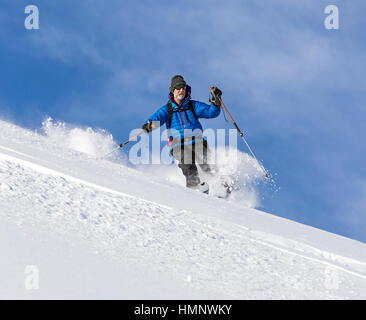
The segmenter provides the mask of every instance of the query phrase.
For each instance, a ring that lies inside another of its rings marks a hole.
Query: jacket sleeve
[[[214,118],[220,115],[221,109],[220,107],[217,107],[212,104],[209,104],[211,105],[201,102],[197,101],[193,101],[193,106],[198,117],[201,118]]]
[[[149,122],[147,121],[155,122],[159,121],[161,126],[169,121],[169,114],[168,109],[166,105],[165,105],[159,109],[150,117],[149,117],[145,123]]]

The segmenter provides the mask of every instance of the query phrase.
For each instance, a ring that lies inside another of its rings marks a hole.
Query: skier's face
[[[186,94],[186,88],[185,86],[179,89],[174,89],[173,96],[174,94],[174,99],[177,100],[182,101],[184,98]]]

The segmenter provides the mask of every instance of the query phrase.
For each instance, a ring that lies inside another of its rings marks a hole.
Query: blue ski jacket
[[[183,101],[181,106],[177,105],[174,100],[173,94],[169,92],[169,102],[156,111],[146,122],[154,122],[159,121],[161,126],[166,124],[167,129],[176,129],[174,130],[169,130],[169,143],[172,149],[173,148],[179,145],[185,145],[193,143],[196,136],[194,130],[199,129],[201,132],[201,136],[203,130],[198,118],[214,118],[220,115],[221,108],[211,104],[210,105],[202,102],[191,100],[191,87],[187,85],[187,90],[185,99]],[[170,101],[173,110],[170,128],[169,127],[169,112],[168,105]],[[189,102],[190,101],[196,115],[189,109]]]

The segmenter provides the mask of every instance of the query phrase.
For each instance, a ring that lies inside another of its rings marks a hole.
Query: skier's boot
[[[207,182],[201,182],[196,185],[192,186],[187,186],[190,188],[201,192],[207,194],[209,194],[209,186]]]
[[[207,182],[201,182],[198,187],[198,190],[203,193],[208,194],[209,194],[209,186]]]
[[[226,181],[223,185],[226,191],[226,197],[224,198],[228,198],[232,192],[233,188],[234,187],[230,186]]]
[[[232,183],[228,183],[227,181],[222,181],[221,184],[220,192],[218,192],[217,197],[219,198],[228,199],[231,194],[233,190]]]

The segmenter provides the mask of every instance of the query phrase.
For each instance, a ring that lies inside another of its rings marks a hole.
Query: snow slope
[[[110,161],[95,158],[116,147],[112,137],[103,131],[96,131],[89,128],[69,128],[62,124],[54,124],[49,120],[44,123],[44,134],[30,131],[0,120],[0,299],[39,299],[227,299],[366,299],[366,245],[362,243],[253,209],[258,200],[250,187],[241,191],[245,196],[231,201],[221,200],[184,188],[178,169],[174,166],[166,168],[151,167],[138,170],[124,165],[123,156]],[[29,277],[27,266],[35,266],[38,273],[38,289],[29,289],[26,284]]]

